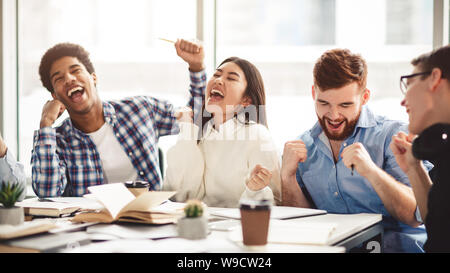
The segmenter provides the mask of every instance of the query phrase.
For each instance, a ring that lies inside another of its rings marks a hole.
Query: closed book
[[[17,202],[16,205],[24,208],[25,215],[40,216],[58,217],[70,214],[80,209],[80,207],[72,204],[67,203],[53,202],[41,202],[36,199],[31,200],[26,200],[21,202]]]

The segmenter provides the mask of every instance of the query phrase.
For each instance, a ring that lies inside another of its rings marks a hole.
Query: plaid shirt
[[[95,145],[89,136],[74,127],[69,117],[58,128],[46,127],[34,132],[33,148],[31,161],[32,169],[32,183],[33,189],[38,196],[42,197],[61,196],[82,196],[88,192],[87,187],[104,183],[103,171],[101,165],[100,157]],[[150,182],[150,190],[159,190],[161,181],[157,144],[160,136],[179,133],[179,128],[173,113],[173,105],[168,102],[145,96],[137,96],[118,101],[103,102],[103,110],[105,121],[112,126],[115,135],[137,171],[138,179]],[[205,71],[199,72],[190,72],[190,99],[188,105],[194,110],[194,114],[200,111],[206,85],[206,76]]]

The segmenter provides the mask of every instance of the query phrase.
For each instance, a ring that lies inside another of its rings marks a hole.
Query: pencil
[[[175,41],[163,38],[157,38],[160,40],[165,41],[171,43],[173,43],[174,45]]]

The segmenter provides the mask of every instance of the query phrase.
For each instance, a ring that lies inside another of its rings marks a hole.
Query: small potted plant
[[[17,225],[21,225],[24,221],[24,212],[23,207],[19,207],[15,206],[15,204],[21,195],[23,191],[23,187],[21,187],[19,183],[9,182],[2,182],[0,185],[0,202],[3,206],[0,206],[0,224]]]
[[[177,224],[178,228],[178,233],[180,237],[188,239],[203,239],[207,237],[208,231],[208,221],[205,215],[205,206],[201,201],[197,200],[189,200],[184,208],[184,212],[185,216],[179,219]]]

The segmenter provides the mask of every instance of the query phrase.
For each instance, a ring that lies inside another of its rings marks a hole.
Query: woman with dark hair
[[[277,204],[281,203],[280,196],[280,168],[278,152],[271,138],[267,125],[265,107],[265,92],[262,78],[257,68],[248,61],[232,56],[221,63],[207,84],[201,112],[194,115],[194,122],[192,112],[188,111],[180,115],[180,133],[177,143],[169,149],[167,156],[168,166],[163,188],[167,190],[177,190],[175,200],[181,202],[194,198],[204,201],[208,206],[229,207],[238,207],[240,198],[249,199],[268,199]]]

